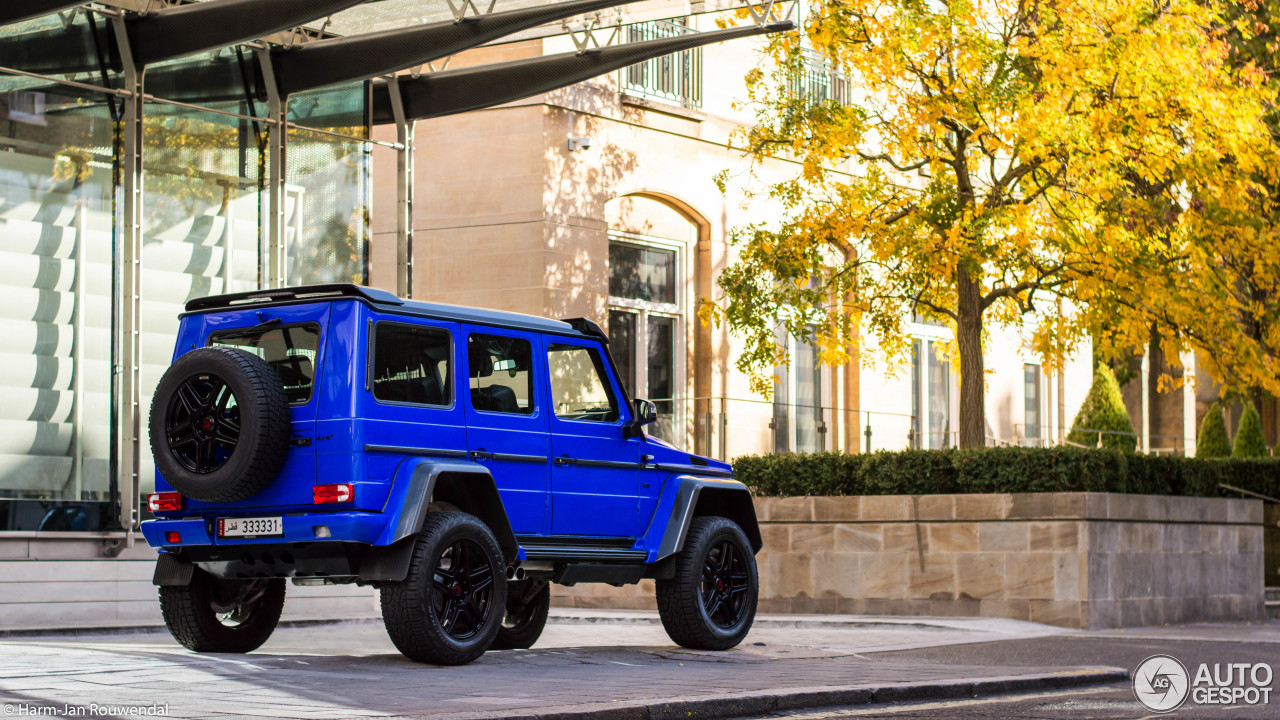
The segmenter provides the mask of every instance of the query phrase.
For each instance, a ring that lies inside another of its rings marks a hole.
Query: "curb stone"
[[[555,708],[543,713],[466,714],[469,720],[688,720],[752,716],[781,711],[912,701],[969,698],[1010,693],[1105,684],[1129,680],[1129,671],[1116,668],[1084,668],[1051,673],[989,678],[905,683],[876,687],[861,686],[779,689],[748,693],[707,695],[688,699],[656,699],[650,702],[594,703],[589,706]]]

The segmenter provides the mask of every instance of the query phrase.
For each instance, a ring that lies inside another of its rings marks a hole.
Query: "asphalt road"
[[[902,651],[864,654],[868,658],[897,662],[921,662],[977,666],[992,664],[1014,666],[1027,664],[1106,665],[1134,670],[1145,658],[1161,653],[1178,658],[1194,674],[1200,664],[1267,663],[1276,673],[1270,686],[1280,695],[1280,645],[1275,634],[1280,624],[1272,623],[1253,626],[1229,626],[1216,633],[1214,628],[1192,627],[1181,633],[1175,628],[1097,635],[1068,635],[1045,638],[999,641]],[[910,703],[774,714],[792,720],[824,720],[828,718],[879,718],[898,720],[920,720],[1002,718],[1034,720],[1123,719],[1146,718],[1205,718],[1215,720],[1229,718],[1280,718],[1280,697],[1272,697],[1268,705],[1197,705],[1190,701],[1170,714],[1153,713],[1137,703],[1130,682],[1100,687],[955,701]],[[1203,640],[1205,635],[1217,635],[1219,639]]]

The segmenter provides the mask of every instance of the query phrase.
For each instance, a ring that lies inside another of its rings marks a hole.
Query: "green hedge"
[[[1098,492],[1203,496],[1231,495],[1219,490],[1219,482],[1280,498],[1280,463],[1269,459],[1204,459],[1130,454],[1106,449],[1000,447],[974,450],[928,450],[882,451],[866,454],[827,453],[742,456],[733,462],[735,476],[760,496],[932,494],[945,493]]]

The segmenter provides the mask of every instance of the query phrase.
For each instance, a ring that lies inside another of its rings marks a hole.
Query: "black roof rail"
[[[283,302],[338,297],[358,297],[379,304],[403,305],[404,301],[392,294],[378,289],[350,284],[324,284],[287,288],[258,290],[245,292],[210,296],[193,299],[187,302],[185,308],[189,312]]]
[[[609,341],[608,337],[597,323],[587,318],[577,317],[579,318],[563,318],[562,321],[569,325],[574,329],[586,335],[599,338],[603,343],[607,345]]]

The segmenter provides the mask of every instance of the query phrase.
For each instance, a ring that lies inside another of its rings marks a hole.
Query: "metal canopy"
[[[85,0],[8,0],[0,6],[0,25],[8,24],[74,7],[82,4]]]
[[[790,30],[795,26],[790,21],[733,28],[594,49],[579,53],[567,53],[470,68],[432,73],[413,79],[400,78],[398,82],[406,119],[426,119],[491,107],[557,89],[653,58],[727,40]],[[389,83],[376,80],[373,98],[372,120],[375,125],[395,122]]]
[[[273,51],[271,60],[280,94],[286,96],[302,91],[370,78],[396,72],[473,48],[522,30],[581,14],[634,2],[639,0],[573,0],[530,8],[470,17],[461,20],[435,23],[354,36],[314,41],[297,47]]]
[[[88,23],[75,23],[6,37],[0,44],[0,66],[41,74],[63,74],[99,71],[107,57],[116,69],[122,68],[121,48],[127,45],[134,67],[139,68],[163,60],[231,46],[302,25],[337,11],[361,4],[365,0],[211,0],[207,2],[171,7],[143,14],[129,13],[123,18],[127,41],[124,45],[90,14]]]
[[[129,15],[127,22],[130,42],[135,64],[141,66],[168,59],[229,46],[300,26],[339,11],[362,4],[365,0],[213,0],[206,2],[171,7],[141,15]]]

